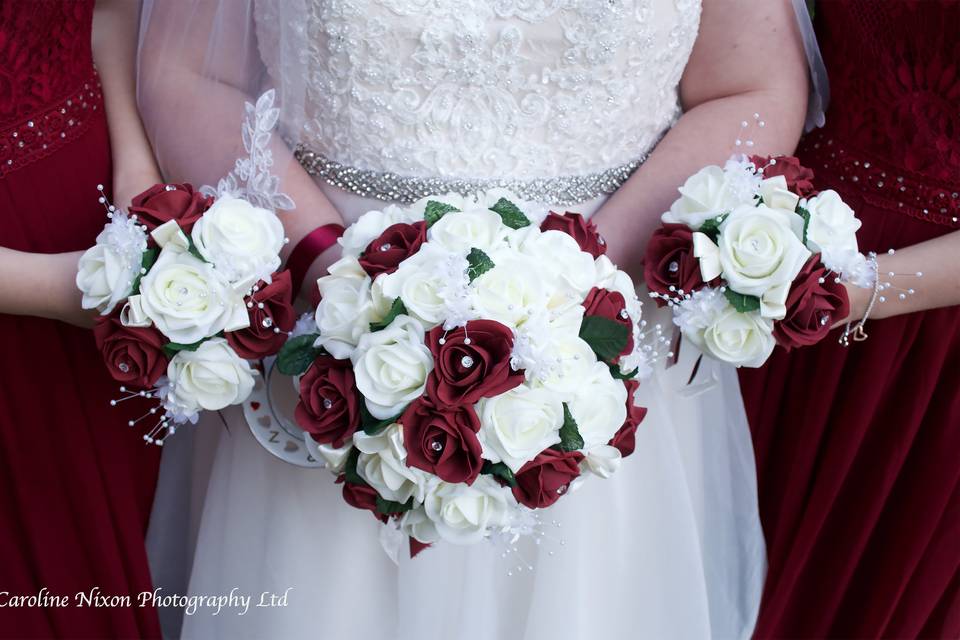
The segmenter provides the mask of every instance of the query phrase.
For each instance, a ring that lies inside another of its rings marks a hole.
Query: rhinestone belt
[[[644,157],[623,165],[599,172],[580,175],[522,180],[496,179],[419,178],[346,166],[298,144],[294,151],[295,158],[310,175],[321,177],[331,185],[360,196],[404,204],[409,204],[428,196],[453,192],[466,195],[494,188],[508,189],[524,200],[546,204],[568,206],[589,201],[599,196],[615,192],[644,161]]]

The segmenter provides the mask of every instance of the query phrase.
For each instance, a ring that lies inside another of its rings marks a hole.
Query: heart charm
[[[251,409],[255,411],[258,411],[262,404],[256,401],[251,401],[250,404]]]

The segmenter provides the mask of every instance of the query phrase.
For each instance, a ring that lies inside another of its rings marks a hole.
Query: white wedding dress
[[[765,568],[765,550],[758,517],[753,453],[734,369],[704,359],[693,385],[687,384],[697,354],[687,346],[674,367],[659,370],[640,389],[649,413],[637,432],[636,450],[611,480],[590,479],[547,513],[560,524],[540,547],[521,540],[521,551],[534,570],[512,571],[515,562],[491,543],[465,547],[442,543],[396,566],[381,549],[378,523],[367,513],[346,506],[328,471],[295,467],[270,455],[255,441],[238,409],[224,412],[229,431],[215,414],[168,440],[148,543],[155,577],[165,593],[218,594],[288,592],[287,607],[199,611],[182,619],[183,638],[264,638],[528,640],[749,637],[757,614]],[[504,185],[523,196],[591,214],[651,150],[679,115],[678,84],[699,28],[700,0],[255,0],[251,17],[269,85],[280,87],[281,133],[348,223],[392,197]],[[166,631],[175,634],[180,623],[176,611],[165,611]],[[648,321],[657,313],[653,304],[644,305]]]

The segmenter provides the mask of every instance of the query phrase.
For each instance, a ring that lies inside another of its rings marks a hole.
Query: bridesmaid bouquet
[[[108,204],[101,194],[110,219],[92,247],[81,256],[76,284],[83,293],[82,306],[101,312],[93,332],[111,377],[124,385],[119,389],[127,395],[111,404],[138,397],[159,400],[160,405],[129,425],[152,417],[155,421],[144,440],[160,445],[182,422],[196,422],[200,410],[218,410],[244,401],[253,388],[256,371],[249,362],[278,352],[295,323],[289,272],[276,272],[281,263],[279,252],[285,241],[282,225],[274,213],[236,197],[203,195],[188,184],[157,185],[134,198],[127,214]]]
[[[508,538],[537,532],[536,510],[553,505],[584,473],[610,477],[634,448],[634,434],[646,411],[633,403],[639,376],[649,371],[657,343],[649,344],[632,280],[604,255],[606,246],[593,225],[574,213],[560,215],[517,203],[508,192],[490,191],[469,199],[454,195],[426,198],[404,209],[394,205],[364,214],[342,237],[343,256],[318,283],[322,297],[309,333],[291,338],[278,355],[279,370],[300,377],[296,421],[308,433],[308,448],[337,475],[347,504],[374,513],[398,546],[409,536],[411,556],[438,540],[467,545],[501,533]]]
[[[814,344],[826,336],[834,324],[849,315],[849,302],[843,281],[866,287],[873,281],[869,262],[858,250],[856,235],[861,223],[835,191],[816,192],[811,181],[814,174],[792,157],[769,158],[735,156],[724,167],[708,166],[689,178],[679,190],[681,196],[662,217],[664,224],[650,239],[645,258],[645,281],[658,305],[670,307],[680,332],[706,354],[737,366],[760,367],[778,344],[787,349]]]

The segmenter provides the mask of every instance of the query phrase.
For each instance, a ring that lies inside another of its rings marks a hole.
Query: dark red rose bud
[[[476,435],[480,428],[480,421],[471,405],[449,406],[437,406],[422,396],[409,406],[400,419],[403,429],[403,440],[407,453],[407,465],[427,471],[447,482],[472,484],[479,474],[483,465],[481,445]]]
[[[787,350],[796,347],[813,345],[823,339],[830,331],[833,324],[847,317],[850,312],[849,300],[844,284],[836,282],[836,276],[828,271],[820,262],[821,254],[815,254],[806,263],[793,282],[786,303],[786,316],[774,324],[773,334],[777,342]]]
[[[758,169],[762,169],[763,177],[767,179],[782,175],[786,181],[788,190],[804,198],[808,198],[818,194],[813,184],[814,174],[812,170],[801,165],[798,158],[791,156],[779,156],[773,157],[751,156],[750,159]],[[771,160],[775,160],[775,164],[770,164]]]
[[[428,548],[432,545],[429,543],[424,543],[410,536],[409,541],[410,558],[414,558],[421,552],[427,548]]]
[[[588,294],[583,303],[585,310],[584,316],[600,316],[621,324],[627,327],[628,335],[627,345],[620,355],[627,355],[633,351],[634,345],[632,330],[632,321],[626,310],[626,301],[621,293],[600,288],[594,287]]]
[[[648,243],[644,263],[644,277],[649,290],[676,298],[676,293],[671,291],[670,287],[689,293],[703,288],[705,284],[702,279],[699,262],[693,253],[692,230],[684,224],[665,224],[654,232]],[[667,303],[660,298],[656,298],[657,305],[662,307]]]
[[[291,276],[287,270],[272,275],[272,282],[268,285],[262,281],[257,284],[258,290],[247,298],[249,315],[250,325],[244,329],[224,334],[227,341],[240,357],[247,359],[258,359],[277,353],[285,342],[296,321],[296,314],[292,305],[292,293]]]
[[[298,425],[319,443],[331,445],[335,448],[340,448],[349,442],[360,423],[360,397],[356,387],[352,366],[350,360],[339,360],[324,354],[316,359],[300,380],[300,399],[295,410],[295,419]]]
[[[336,481],[343,484],[343,488],[342,492],[343,498],[349,505],[357,509],[370,511],[379,520],[385,524],[388,520],[388,516],[384,514],[380,514],[376,509],[376,499],[378,495],[375,489],[365,484],[357,484],[345,482],[345,477],[342,473]]]
[[[555,230],[564,232],[573,237],[582,250],[592,255],[595,259],[607,252],[606,242],[598,232],[594,223],[584,218],[581,214],[569,212],[562,215],[551,211],[541,225],[541,231]]]
[[[176,220],[184,233],[189,234],[193,225],[214,203],[214,198],[198,193],[191,184],[157,184],[133,198],[129,210],[130,215],[136,215],[140,223],[147,226],[150,231],[171,220]]]
[[[524,372],[512,370],[510,362],[513,345],[513,333],[507,326],[491,320],[473,320],[465,326],[446,333],[440,325],[429,332],[427,342],[434,359],[434,366],[427,383],[427,395],[437,403],[443,405],[472,404],[484,397],[492,397],[503,393],[521,384],[524,379]]]
[[[148,389],[153,387],[158,378],[166,372],[168,360],[162,346],[169,341],[154,327],[125,327],[120,320],[120,310],[118,307],[111,315],[98,318],[94,330],[95,341],[110,374],[118,382],[141,389]]]
[[[389,227],[377,238],[369,244],[359,259],[360,265],[371,278],[375,278],[379,275],[393,273],[402,261],[415,254],[426,240],[426,222],[421,221],[410,224],[404,223],[395,224]]]
[[[608,444],[618,449],[623,457],[627,457],[635,451],[635,435],[639,425],[645,417],[647,412],[647,408],[638,406],[634,402],[634,395],[640,383],[635,380],[626,380],[625,384],[628,393],[626,402],[627,418],[622,426]]]
[[[578,452],[565,452],[552,449],[546,449],[525,465],[515,475],[517,484],[511,489],[518,502],[530,508],[543,508],[552,505],[567,491],[570,483],[580,475],[579,463],[583,460],[583,455]]]

